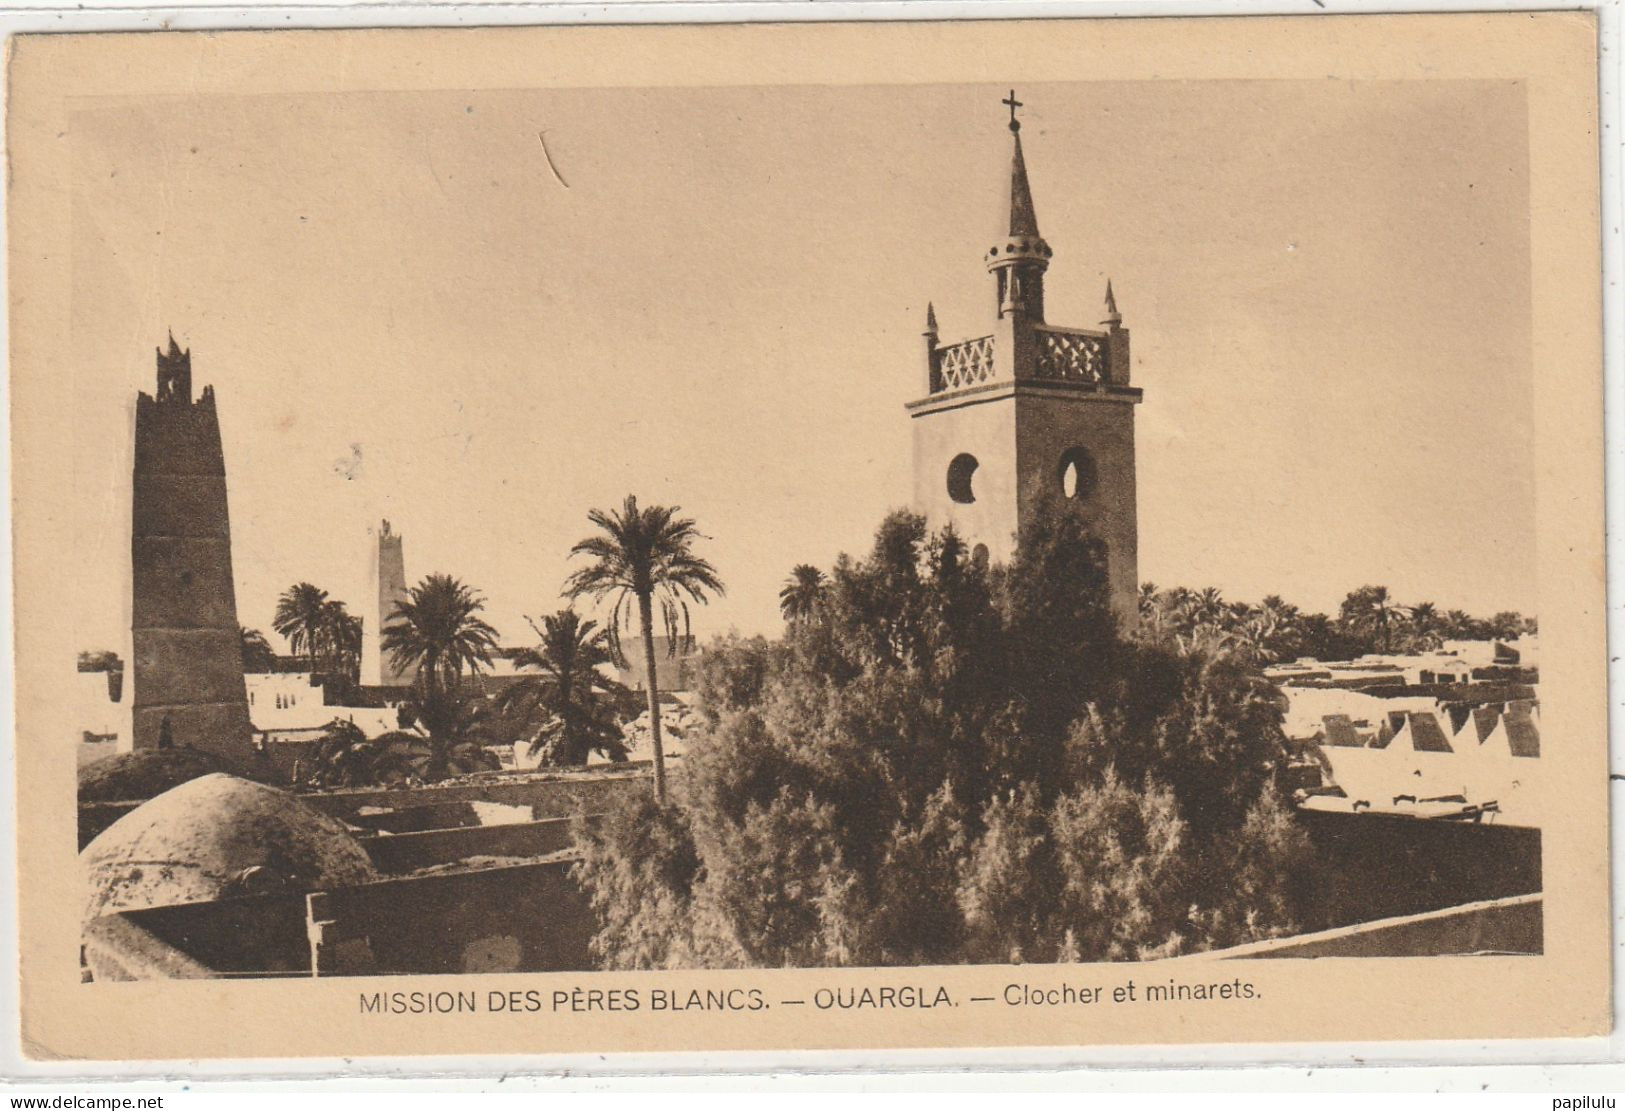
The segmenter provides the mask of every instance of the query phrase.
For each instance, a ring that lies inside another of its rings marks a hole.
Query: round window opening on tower
[[[963,504],[971,504],[976,500],[973,488],[973,477],[979,465],[975,457],[967,453],[961,453],[955,457],[949,465],[947,475],[947,487],[949,495],[953,501]]]
[[[1062,493],[1068,500],[1088,496],[1096,487],[1097,475],[1094,459],[1085,448],[1075,447],[1064,452],[1060,458],[1059,475]]]

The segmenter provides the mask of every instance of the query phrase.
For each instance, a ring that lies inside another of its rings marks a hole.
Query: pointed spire
[[[1013,91],[1005,103],[1011,110],[1012,157],[1008,198],[1008,234],[997,239],[984,257],[987,270],[996,276],[996,301],[999,319],[1015,311],[1032,323],[1043,323],[1043,276],[1052,252],[1039,233],[1015,111],[1021,106]]]
[[[1111,281],[1108,277],[1105,295],[1105,317],[1102,321],[1103,326],[1114,327],[1120,326],[1122,319],[1116,303]]]
[[[934,311],[934,305],[928,301],[925,334],[927,335],[934,336],[938,334],[938,326]]]
[[[1034,206],[1030,189],[1019,132],[1019,124],[1012,119],[1013,153],[1011,174],[1010,199],[1009,235],[1038,237],[1039,233]]]
[[[175,339],[171,327],[168,331],[168,343],[169,347],[168,356],[173,359],[177,357],[182,353]]]

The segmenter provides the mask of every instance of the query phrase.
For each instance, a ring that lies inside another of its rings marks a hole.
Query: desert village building
[[[1286,700],[1284,727],[1288,739],[1300,748],[1300,769],[1307,772],[1301,807],[1317,812],[1391,814],[1423,818],[1460,819],[1538,829],[1548,801],[1541,792],[1538,638],[1526,635],[1515,642],[1446,641],[1434,652],[1409,655],[1376,655],[1345,662],[1299,661],[1266,669]]]

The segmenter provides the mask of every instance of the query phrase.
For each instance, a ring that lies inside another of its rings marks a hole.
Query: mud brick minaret
[[[391,622],[397,605],[409,597],[404,565],[403,537],[393,530],[389,520],[384,519],[376,535],[376,549],[370,570],[372,578],[369,603],[376,599],[376,608],[365,615],[362,685],[404,688],[413,685],[417,674],[416,664],[402,664],[382,646],[382,630]]]
[[[940,343],[935,312],[928,306],[924,338],[923,397],[907,405],[913,430],[914,506],[936,523],[951,522],[967,542],[996,562],[1009,559],[1022,521],[1041,503],[1059,504],[1083,516],[1093,534],[1106,544],[1112,606],[1122,626],[1137,622],[1137,527],[1134,413],[1142,392],[1130,385],[1130,340],[1108,281],[1100,329],[1060,327],[1046,322],[1044,276],[1053,253],[1039,231],[1015,110],[1021,106],[1012,93],[1008,101],[1013,150],[1007,208],[1001,214],[1001,230],[983,259],[996,287],[992,332],[960,342]]]
[[[136,405],[132,535],[133,745],[137,750],[187,746],[239,760],[253,753],[234,589],[224,460],[213,389],[208,387],[193,401],[189,350],[181,351],[171,335],[168,351],[157,351],[157,396],[140,393]]]

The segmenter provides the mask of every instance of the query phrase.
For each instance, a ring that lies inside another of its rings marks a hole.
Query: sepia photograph
[[[65,653],[28,656],[18,709],[42,714],[27,805],[52,812],[49,944],[84,1008],[119,982],[339,980],[347,1022],[494,1010],[698,1011],[834,1023],[845,1013],[1107,1007],[1116,983],[1080,975],[1105,964],[1131,977],[1126,1003],[1244,1010],[1271,994],[1251,969],[1328,966],[1344,977],[1550,977],[1554,906],[1607,847],[1602,686],[1550,686],[1576,656],[1601,667],[1600,581],[1563,580],[1541,540],[1569,512],[1582,559],[1601,558],[1597,434],[1571,423],[1582,470],[1552,467],[1544,396],[1563,383],[1600,418],[1600,364],[1551,360],[1538,310],[1554,277],[1573,284],[1577,332],[1598,319],[1596,279],[1542,251],[1540,75],[1496,72],[1425,80],[1328,65],[1318,75],[1115,76],[1019,65],[1009,43],[1064,44],[1096,29],[1033,23],[983,31],[993,60],[892,81],[864,60],[838,79],[804,79],[816,28],[759,29],[801,68],[759,81],[544,77],[571,32],[536,43],[536,81],[398,81],[418,35],[302,38],[338,58],[322,86],[273,35],[164,35],[27,44],[12,56],[13,118],[28,111],[27,58],[109,57],[156,73],[129,94],[69,91],[11,142],[50,144],[54,331],[43,362],[14,347],[14,380],[40,384],[68,414],[49,450],[54,496],[22,484],[45,460],[16,443],[16,504],[49,514],[51,543],[18,564],[19,657],[36,597]],[[823,980],[707,980],[757,970],[896,970]],[[528,51],[474,38],[458,57],[499,72]],[[1556,41],[1584,44],[1594,25],[1553,17]],[[689,28],[731,57],[755,40]],[[1456,25],[1444,16],[1413,37],[1433,51]]]

